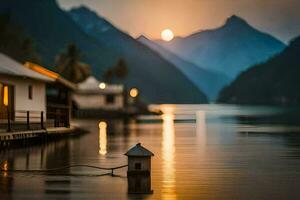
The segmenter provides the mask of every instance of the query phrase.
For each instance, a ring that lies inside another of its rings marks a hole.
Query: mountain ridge
[[[194,33],[181,39],[177,38],[169,42],[165,42],[160,40],[156,40],[157,43],[163,46],[177,55],[196,64],[207,68],[208,69],[224,73],[233,79],[242,71],[253,65],[264,61],[276,54],[280,52],[285,48],[285,44],[269,34],[260,31],[253,27],[245,20],[235,15],[233,15],[227,19],[223,25],[217,28],[202,31]]]
[[[100,79],[103,78],[102,75],[108,68],[115,65],[119,59],[125,55],[117,47],[110,44],[118,45],[117,42],[108,37],[103,40],[98,40],[90,35],[72,19],[68,13],[60,8],[55,0],[28,0],[24,1],[14,0],[3,0],[0,5],[0,14],[8,14],[13,22],[21,27],[27,35],[31,37],[35,42],[38,50],[44,61],[43,65],[53,70],[54,63],[56,55],[61,51],[70,43],[75,43],[83,54],[82,61],[92,66],[93,75]],[[144,50],[146,47],[140,44],[137,47],[138,51],[134,55],[138,60],[142,53],[148,60],[148,64],[135,64],[131,70],[127,81],[122,81],[128,88],[133,87],[139,87],[141,100],[152,103],[206,103],[208,98],[189,80],[171,64],[161,58],[150,50]],[[152,59],[156,61],[153,67],[149,64]],[[181,84],[177,83],[175,79],[179,80]],[[157,75],[161,70],[161,76]],[[132,63],[127,63],[131,67]]]
[[[152,95],[158,98],[164,97],[166,88],[171,88],[170,92],[174,99],[181,99],[186,102],[192,103],[207,102],[206,98],[202,91],[198,89],[194,83],[190,80],[179,70],[174,65],[146,46],[138,42],[133,38],[117,28],[104,18],[99,16],[98,14],[86,7],[78,7],[70,10],[69,13],[75,22],[89,35],[99,41],[104,43],[110,47],[117,50],[124,58],[131,69],[129,69],[129,79],[132,81],[126,83],[131,87],[136,87],[142,82],[144,82],[144,87],[152,91]],[[155,85],[154,81],[161,87],[154,87],[150,85]],[[176,95],[176,93],[186,94],[181,96]],[[144,78],[140,78],[142,73]],[[149,82],[146,86],[145,82]],[[160,89],[160,92],[156,91]]]
[[[158,53],[167,60],[172,63],[188,77],[192,80],[197,87],[206,94],[211,101],[214,101],[218,94],[221,89],[227,84],[228,84],[229,80],[226,76],[219,73],[215,73],[202,68],[179,57],[174,54],[158,44],[150,40],[142,34],[136,39]]]
[[[300,80],[298,76],[300,72],[300,60],[299,56],[300,48],[300,37],[296,37],[284,51],[263,63],[255,66],[242,73],[227,87],[223,89],[219,96],[218,102],[225,103],[249,104],[274,105],[300,105],[300,94],[299,90]],[[251,90],[251,93],[247,92]]]

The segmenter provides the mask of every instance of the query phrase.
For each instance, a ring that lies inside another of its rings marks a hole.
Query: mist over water
[[[126,169],[120,169],[116,171],[117,177],[105,176],[98,176],[108,172],[89,168],[76,168],[68,169],[55,173],[23,173],[1,172],[0,177],[0,199],[7,199],[123,199],[300,199],[300,193],[297,186],[300,180],[300,126],[296,123],[288,123],[285,117],[271,117],[284,114],[287,109],[268,107],[247,107],[212,105],[153,105],[152,109],[161,108],[164,114],[160,116],[144,116],[129,120],[76,120],[75,122],[91,132],[78,138],[62,140],[45,145],[4,151],[0,152],[0,168],[5,169],[47,169],[74,164],[84,164],[111,167],[127,164],[127,159],[124,153],[131,147],[139,142],[154,153],[152,160],[152,188],[155,192],[151,195],[127,195],[127,188]],[[293,116],[289,113],[287,118],[298,122],[297,116]]]

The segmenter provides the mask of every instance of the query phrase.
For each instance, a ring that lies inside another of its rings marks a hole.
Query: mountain
[[[217,96],[219,92],[225,85],[229,83],[229,79],[224,75],[220,73],[214,72],[209,71],[198,66],[179,57],[165,48],[150,40],[144,36],[140,36],[137,40],[150,48],[156,52],[165,59],[172,63],[190,79],[194,82],[195,85],[207,95],[209,99],[213,101]]]
[[[130,36],[120,30],[88,8],[81,6],[81,7],[70,9],[69,14],[73,19],[84,31],[84,32],[98,41],[105,44],[109,47],[118,51],[123,57],[129,67],[129,76],[126,82],[128,86],[140,88],[142,92],[149,91],[152,99],[155,98],[161,100],[158,102],[179,103],[196,103],[207,102],[207,99],[203,92],[197,88],[193,82],[189,80],[186,76],[171,63],[163,58],[157,53],[140,43]]]
[[[300,49],[300,37],[291,42],[289,46],[281,53],[262,64],[257,65],[240,74],[235,81],[231,85],[227,87],[220,93],[219,102],[227,103],[250,104],[259,104],[300,105],[300,92],[299,88],[300,82],[299,76],[300,72],[300,59],[299,55]]]
[[[0,14],[8,15],[12,22],[20,26],[27,35],[34,39],[38,51],[42,57],[45,65],[54,66],[55,56],[70,43],[75,43],[83,53],[83,57],[84,61],[94,66],[103,66],[104,68],[114,64],[119,55],[114,50],[107,47],[106,45],[98,43],[82,31],[72,19],[62,10],[58,6],[54,0],[2,0],[0,6]],[[98,73],[102,70],[93,68],[94,73]]]
[[[242,71],[255,64],[257,64],[265,61],[272,56],[282,51],[286,47],[283,43],[270,35],[259,31],[252,27],[244,20],[237,16],[231,16],[222,27],[212,30],[207,30],[198,32],[187,37],[182,38],[178,37],[169,42],[157,41],[160,44],[185,59],[208,69],[217,71],[225,74],[232,78],[234,78]]]
[[[55,0],[2,0],[0,6],[0,14],[8,15],[11,21],[18,25],[23,29],[24,33],[30,37],[35,41],[38,52],[41,56],[45,64],[51,68],[54,64],[55,56],[70,43],[75,43],[83,53],[83,62],[92,66],[92,72],[96,77],[101,78],[102,73],[109,67],[113,66],[119,58],[126,56],[129,68],[129,77],[125,83],[127,87],[138,87],[140,90],[141,98],[146,101],[152,103],[200,103],[207,102],[205,95],[173,65],[162,58],[156,53],[122,33],[117,30],[107,31],[103,40],[93,37],[84,29],[82,29],[84,25],[92,26],[92,22],[80,25],[72,19],[68,13],[60,9]],[[129,52],[131,56],[129,60],[127,53],[124,53],[124,49],[130,50],[132,42],[135,47],[135,51]],[[118,32],[121,37],[117,37]],[[94,22],[98,24],[98,20]],[[102,28],[101,31],[106,31]]]

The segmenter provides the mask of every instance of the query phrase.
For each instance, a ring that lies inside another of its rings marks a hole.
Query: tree
[[[57,72],[70,81],[76,83],[80,82],[86,79],[90,74],[90,66],[80,61],[81,59],[81,55],[80,51],[76,46],[75,44],[69,44],[67,47],[66,51],[61,53],[56,56],[56,68]]]
[[[128,73],[128,68],[126,62],[123,58],[120,58],[114,66],[108,69],[104,72],[104,78],[106,82],[110,82],[114,80],[115,79],[123,80],[127,77]]]
[[[34,43],[32,39],[26,36],[20,28],[11,22],[9,15],[0,15],[0,52],[1,52],[9,56],[22,63],[28,61],[41,64],[41,59],[37,52],[36,51]]]

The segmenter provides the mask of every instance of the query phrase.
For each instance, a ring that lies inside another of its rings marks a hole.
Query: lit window
[[[4,85],[3,90],[3,102],[4,106],[8,106],[9,100],[9,89],[7,85]]]
[[[28,98],[31,100],[32,99],[33,91],[32,85],[29,85],[28,88]]]

